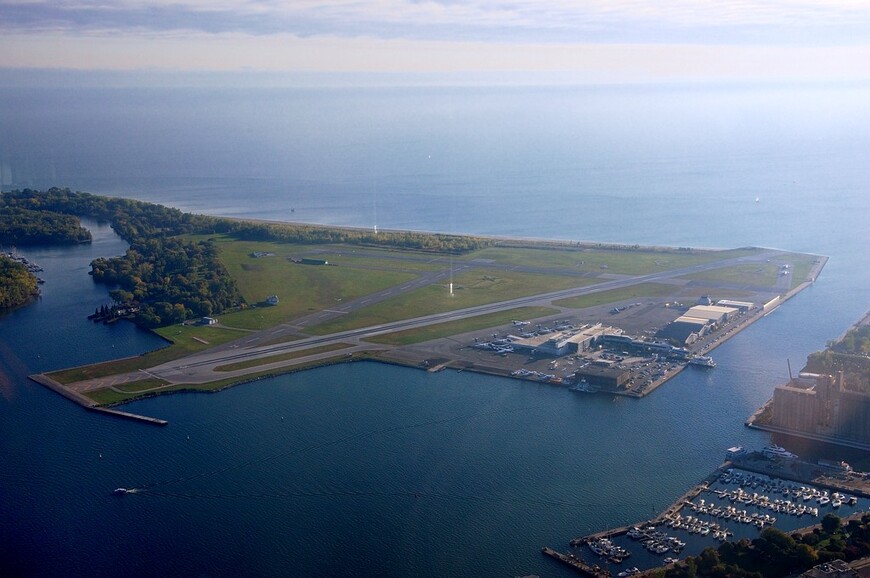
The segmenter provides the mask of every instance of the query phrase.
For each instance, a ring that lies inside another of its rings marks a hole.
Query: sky
[[[723,79],[870,80],[870,2],[863,0],[475,0],[0,0],[0,73],[14,69],[40,69],[126,71],[239,71],[389,73],[467,73],[534,72],[595,81]]]

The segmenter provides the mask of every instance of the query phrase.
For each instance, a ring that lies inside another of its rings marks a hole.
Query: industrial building
[[[684,315],[665,326],[656,333],[656,337],[682,344],[691,343],[695,339],[706,334],[712,324],[709,320]]]
[[[776,387],[773,395],[771,425],[796,432],[824,436],[861,444],[870,444],[870,394],[845,390],[842,371],[837,378],[825,375],[802,374],[799,378],[790,380],[788,384]]]
[[[731,319],[738,313],[738,309],[734,308],[710,305],[696,305],[688,310],[684,316],[708,320],[715,324],[725,323]]]
[[[742,313],[749,311],[756,307],[755,303],[744,301],[730,300],[726,299],[722,299],[717,301],[717,305],[724,307],[728,307],[738,309]]]
[[[739,313],[739,308],[708,305],[698,305],[690,308],[681,316],[657,332],[656,337],[670,340],[679,343],[690,343],[722,324],[730,320]]]
[[[595,364],[591,364],[576,371],[574,375],[576,382],[584,382],[590,385],[609,390],[615,390],[623,386],[630,379],[630,373],[628,370],[614,366],[608,366]]]

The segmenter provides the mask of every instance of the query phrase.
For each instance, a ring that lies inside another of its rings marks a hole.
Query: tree
[[[798,568],[803,569],[811,568],[817,564],[818,560],[818,556],[815,549],[806,544],[798,544],[795,548],[795,563]]]
[[[833,513],[827,513],[821,521],[821,526],[824,532],[828,534],[833,534],[840,528],[841,524],[841,519]]]

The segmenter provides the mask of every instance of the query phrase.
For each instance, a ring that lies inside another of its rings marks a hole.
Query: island
[[[814,282],[827,261],[823,256],[754,247],[715,250],[686,247],[647,247],[568,240],[537,240],[465,236],[243,220],[194,215],[153,204],[55,189],[4,193],[2,203],[29,210],[46,210],[107,220],[131,246],[123,256],[95,259],[90,268],[95,280],[119,286],[110,292],[113,302],[90,316],[105,323],[124,316],[164,337],[172,345],[146,355],[32,377],[87,407],[101,409],[143,397],[181,391],[216,391],[235,384],[324,364],[371,360],[437,371],[449,368],[541,382],[583,393],[645,397],[682,370],[715,371],[711,350]]]

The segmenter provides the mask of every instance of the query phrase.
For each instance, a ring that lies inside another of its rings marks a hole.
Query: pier
[[[572,554],[564,554],[546,546],[542,548],[542,553],[555,559],[571,567],[582,575],[597,578],[609,577],[610,573],[597,566],[590,566]]]
[[[703,492],[708,490],[710,485],[717,479],[722,472],[731,466],[731,462],[726,461],[703,480],[678,498],[665,510],[654,518],[631,525],[618,527],[572,539],[569,545],[576,547],[590,541],[624,535],[634,526],[658,526],[679,512],[687,502],[694,500]]]

